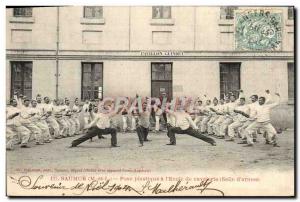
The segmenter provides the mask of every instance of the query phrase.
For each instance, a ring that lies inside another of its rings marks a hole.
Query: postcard
[[[294,22],[294,6],[172,6],[168,5],[138,6],[28,6],[6,6],[6,176],[7,196],[69,196],[126,197],[235,197],[295,197],[295,91]]]

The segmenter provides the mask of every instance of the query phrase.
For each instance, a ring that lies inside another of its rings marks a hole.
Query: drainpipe
[[[56,56],[55,54],[56,58],[56,75],[55,73],[56,79],[56,99],[58,99],[58,95],[59,79],[59,60],[58,56],[59,50],[59,7],[57,7],[57,18],[56,33]]]

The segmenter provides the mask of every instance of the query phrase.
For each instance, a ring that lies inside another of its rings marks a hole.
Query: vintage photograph
[[[6,6],[6,98],[6,145],[6,196],[35,196],[160,197],[229,197],[295,197],[295,192],[295,81],[295,9],[294,5],[272,6],[177,6],[171,5],[133,6],[108,6],[96,5],[52,6]]]

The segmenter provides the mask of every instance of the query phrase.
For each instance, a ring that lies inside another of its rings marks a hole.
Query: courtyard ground
[[[177,135],[177,146],[167,146],[168,140],[166,134],[162,132],[158,134],[150,133],[148,138],[153,141],[144,143],[144,147],[138,147],[138,139],[136,133],[118,133],[118,143],[121,147],[115,148],[110,148],[110,135],[105,135],[106,139],[99,139],[95,137],[93,142],[88,141],[75,148],[69,148],[71,141],[79,137],[79,136],[72,137],[56,140],[49,144],[38,146],[31,143],[32,148],[22,149],[17,146],[14,151],[7,151],[7,173],[17,173],[19,168],[38,169],[60,169],[83,168],[108,168],[112,169],[127,168],[142,168],[154,171],[182,171],[191,170],[218,169],[232,171],[239,169],[254,169],[258,168],[269,169],[267,168],[277,169],[282,171],[292,169],[294,165],[294,130],[288,130],[279,135],[278,142],[281,147],[274,147],[270,145],[265,145],[262,136],[260,135],[257,143],[252,147],[244,147],[234,142],[226,142],[221,139],[215,139],[218,146],[213,146],[202,141],[186,135]]]

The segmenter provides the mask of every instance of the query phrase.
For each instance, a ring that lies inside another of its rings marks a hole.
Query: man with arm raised
[[[254,122],[247,127],[245,131],[246,132],[247,142],[248,144],[244,146],[253,146],[253,138],[252,134],[258,129],[262,129],[262,130],[266,131],[267,135],[266,139],[269,144],[273,144],[274,147],[278,147],[277,140],[277,133],[275,129],[271,123],[270,112],[271,114],[271,109],[279,105],[280,101],[280,95],[277,93],[274,94],[279,98],[276,102],[269,104],[266,103],[266,98],[264,97],[259,97],[259,101],[258,99],[259,104],[257,107],[256,113],[254,117],[253,118]]]

